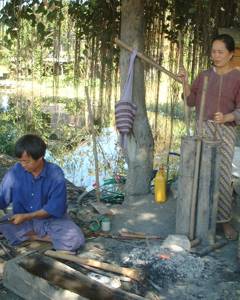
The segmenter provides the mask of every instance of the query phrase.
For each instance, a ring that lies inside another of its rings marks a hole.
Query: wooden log
[[[206,255],[215,250],[223,247],[224,246],[228,243],[227,240],[221,240],[219,241],[214,244],[207,246],[200,251],[195,254],[199,255],[201,257]]]
[[[216,220],[217,218],[217,209],[219,194],[219,169],[220,153],[219,151],[220,141],[212,141],[204,139],[202,141],[202,151],[199,177],[198,198],[196,218],[196,237],[202,240],[202,244],[211,244],[215,243]]]
[[[176,75],[158,64],[152,59],[148,57],[140,52],[137,52],[137,57],[138,57],[149,64],[153,66],[157,69],[163,72],[170,77],[176,81],[180,83],[182,83],[180,79]],[[133,51],[133,48],[128,45],[119,39],[116,38],[115,41],[117,45],[131,52]]]
[[[101,269],[115,273],[121,274],[137,281],[142,281],[143,279],[143,275],[141,271],[136,269],[123,267],[118,266],[118,265],[102,262],[95,260],[67,254],[59,253],[57,251],[47,250],[44,254],[51,257],[69,261],[74,262],[80,265],[87,265]]]
[[[39,254],[35,254],[10,260],[6,265],[4,272],[3,282],[5,286],[23,298],[29,300],[47,300],[51,299],[58,300],[83,300],[87,299],[94,300],[141,300],[145,299],[140,296],[126,292],[121,289],[111,289],[96,281],[89,278],[85,275],[64,264],[53,259]]]
[[[89,271],[91,271],[98,274],[112,278],[112,279],[117,278],[122,281],[126,282],[130,282],[131,280],[131,278],[123,276],[118,276],[120,275],[113,274],[108,271],[107,272],[102,270],[100,270],[96,268],[85,265],[81,265],[83,268]]]
[[[114,234],[102,232],[97,232],[95,233],[91,233],[90,236],[93,237],[98,237],[98,236],[102,237],[115,239],[120,240],[138,240],[136,239],[143,240],[141,239],[150,240],[163,240],[164,238],[159,236],[151,235],[142,235],[126,234],[128,233],[121,235],[123,234]]]

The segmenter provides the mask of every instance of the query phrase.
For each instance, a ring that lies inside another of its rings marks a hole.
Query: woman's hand
[[[223,113],[219,112],[218,112],[214,114],[214,118],[213,118],[215,123],[217,124],[221,124],[225,123],[224,117]]]
[[[225,114],[224,114],[220,112],[216,112],[213,119],[216,124],[223,124],[229,122],[233,122],[235,119],[235,117],[233,113]]]
[[[186,69],[182,66],[182,67],[179,68],[179,72],[178,72],[177,76],[182,82],[183,83],[188,83],[188,77]]]

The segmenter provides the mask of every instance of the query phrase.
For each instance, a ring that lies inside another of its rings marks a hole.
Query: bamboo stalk
[[[184,115],[186,128],[187,136],[191,135],[190,134],[190,133],[189,108],[187,104],[187,98],[185,88],[185,79],[182,84],[183,88],[183,92],[184,106]],[[181,68],[185,65],[183,63],[184,59],[183,50],[183,45],[182,34],[179,30],[178,43],[179,41],[179,68]]]
[[[95,166],[96,187],[96,197],[98,202],[100,202],[100,192],[99,173],[98,156],[97,152],[97,148],[96,137],[94,127],[93,113],[92,112],[91,103],[88,90],[88,87],[85,87],[85,92],[87,100],[88,109],[89,117],[89,122],[91,131],[93,146],[93,151]]]
[[[175,74],[168,70],[158,64],[152,59],[148,57],[140,52],[137,52],[137,57],[139,57],[139,58],[153,66],[157,69],[163,72],[170,77],[176,81],[180,83],[182,83],[180,79]],[[133,51],[133,48],[128,45],[119,39],[116,38],[115,41],[116,44],[121,47],[131,52]]]
[[[197,136],[196,147],[196,153],[194,170],[194,174],[192,192],[192,200],[191,207],[189,235],[190,240],[193,240],[195,236],[195,226],[197,198],[198,189],[199,173],[201,155],[203,126],[203,119],[205,104],[206,97],[206,93],[208,82],[208,77],[206,76],[205,75],[204,80],[202,94],[200,107],[199,120],[199,136]]]
[[[74,262],[80,265],[86,265],[91,266],[97,268],[115,273],[121,274],[137,281],[141,281],[143,278],[143,276],[142,272],[136,269],[131,268],[121,267],[117,265],[103,262],[92,259],[84,258],[77,256],[69,254],[61,253],[55,251],[49,250],[47,250],[44,254],[51,257],[65,260],[69,261]]]

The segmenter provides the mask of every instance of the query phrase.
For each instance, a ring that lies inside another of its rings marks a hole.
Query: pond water
[[[95,172],[95,164],[93,152],[93,146],[91,137],[90,135],[87,139],[73,150],[67,153],[62,157],[56,157],[48,150],[46,154],[46,159],[61,166],[65,174],[65,177],[76,186],[83,187],[89,190],[93,189],[96,181]],[[118,134],[114,128],[104,128],[99,136],[96,137],[97,143],[100,185],[104,184],[104,180],[113,177],[118,174],[122,175],[126,174],[127,166],[118,143]],[[168,144],[170,136],[169,135],[169,121],[167,117],[159,114],[159,122],[158,137],[155,141],[155,168],[158,168],[162,164],[166,166],[167,156],[170,151],[180,153],[180,136],[184,134],[184,126],[182,122],[178,120],[174,120],[174,133],[172,145]],[[178,171],[178,167],[180,158],[175,156],[170,156],[168,163],[168,179],[170,179],[176,175]],[[236,177],[240,177],[240,148],[236,147],[233,163],[233,175]],[[3,111],[7,111],[9,104],[9,95],[4,93],[0,96],[0,105]],[[153,117],[153,113],[149,113],[150,124]]]
[[[89,140],[80,145],[73,151],[65,155],[61,159],[55,158],[52,155],[49,151],[46,154],[46,159],[52,162],[54,162],[61,166],[64,172],[67,179],[77,186],[84,187],[91,191],[96,181],[95,174],[95,164],[93,152],[93,144],[90,136]],[[117,174],[121,174],[127,169],[127,165],[123,161],[120,147],[118,145],[118,136],[116,130],[113,128],[106,128],[102,130],[101,135],[96,138],[97,143],[99,171],[99,175],[100,185],[103,184],[105,178],[106,179],[112,177]]]

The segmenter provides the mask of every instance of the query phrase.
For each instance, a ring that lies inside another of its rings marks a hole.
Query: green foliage
[[[114,38],[120,36],[121,0],[71,0],[67,1],[57,0],[8,0],[0,12],[0,21],[3,26],[3,31],[1,44],[10,49],[8,53],[4,53],[4,59],[11,65],[12,73],[23,79],[41,80],[45,77],[57,88],[59,83],[66,85],[73,84],[77,86],[88,81],[91,85],[91,96],[96,108],[96,118],[101,126],[105,121],[105,115],[110,117],[114,98],[118,97],[119,80],[118,75],[118,69],[120,49],[114,43]],[[219,27],[240,27],[239,0],[228,1],[212,0],[162,0],[160,1],[144,1],[144,8],[146,25],[145,48],[147,54],[155,56],[158,61],[161,57],[163,63],[170,63],[165,67],[170,67],[175,73],[178,63],[176,45],[179,30],[183,32],[185,50],[189,55],[185,60],[192,79],[200,66],[207,66],[208,60],[209,40]],[[23,130],[38,130],[42,133],[49,132],[45,121],[39,121],[43,119],[39,102],[31,105],[24,113],[18,112],[23,124]],[[84,101],[72,97],[72,101],[64,100],[67,110],[74,114],[83,111]],[[171,110],[167,104],[162,104],[159,110],[176,118],[183,118],[181,104],[176,104]],[[59,75],[59,69],[64,68],[64,76]],[[71,128],[63,128],[63,132],[67,131],[71,132]],[[167,43],[161,40],[161,36],[168,39]],[[54,102],[63,101],[54,96]],[[60,64],[60,59],[64,61]],[[23,115],[28,112],[28,116]]]
[[[29,132],[38,134],[47,139],[49,135],[50,130],[49,126],[50,120],[48,116],[41,111],[41,99],[35,99],[33,103],[23,98],[21,100],[21,106],[19,105],[18,98],[12,97],[9,100],[9,107],[6,111],[2,110],[0,112],[0,153],[6,153],[12,156],[15,141],[22,135]]]
[[[5,153],[11,155],[15,154],[14,153],[14,145],[17,135],[17,130],[12,127],[15,122],[11,109],[9,112],[4,112],[2,109],[0,112],[0,153]]]

